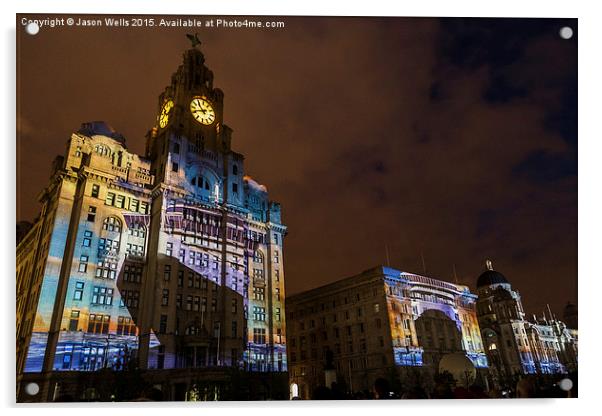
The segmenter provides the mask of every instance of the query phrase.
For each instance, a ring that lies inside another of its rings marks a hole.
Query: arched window
[[[146,232],[146,228],[143,223],[138,222],[134,222],[136,223],[131,224],[129,228],[129,234],[134,237],[145,238]]]
[[[110,151],[108,147],[99,144],[95,146],[95,152],[99,154],[100,155],[105,156],[109,155]]]
[[[202,176],[197,176],[192,178],[191,183],[192,185],[197,187],[200,189],[210,190],[210,183],[205,177],[201,175]]]
[[[121,222],[118,218],[114,217],[107,217],[103,222],[103,230],[109,231],[120,232],[121,230]]]
[[[264,257],[262,253],[260,251],[256,250],[254,253],[253,260],[254,262],[259,263],[263,263],[264,261]]]
[[[232,169],[232,174],[234,175],[238,175],[238,168],[236,164],[233,164]]]
[[[185,329],[185,335],[199,335],[200,331],[200,329],[196,326],[194,324],[189,326]]]

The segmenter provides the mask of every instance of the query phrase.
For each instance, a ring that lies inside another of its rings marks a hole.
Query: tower
[[[267,188],[245,175],[244,157],[231,149],[232,130],[224,124],[224,93],[213,86],[213,73],[206,65],[202,52],[195,46],[184,53],[183,62],[172,76],[170,83],[159,96],[157,110],[157,123],[147,135],[147,155],[156,179],[151,210],[149,251],[157,254],[156,261],[148,263],[143,296],[145,306],[141,320],[140,363],[149,367],[170,368],[212,366],[242,366],[250,370],[266,371],[286,369],[282,243],[287,228],[281,224],[280,205],[268,199]]]

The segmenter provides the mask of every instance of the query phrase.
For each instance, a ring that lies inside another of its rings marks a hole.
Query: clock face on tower
[[[174,105],[173,101],[169,100],[163,105],[161,112],[159,116],[159,125],[162,129],[163,128],[168,124],[169,118],[169,114]]]
[[[195,120],[204,125],[209,125],[213,123],[215,119],[215,113],[213,108],[210,103],[206,98],[202,97],[196,97],[191,101],[190,106],[190,110]]]

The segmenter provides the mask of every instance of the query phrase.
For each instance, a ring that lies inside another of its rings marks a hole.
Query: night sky
[[[526,312],[541,315],[547,302],[559,316],[565,303],[577,297],[577,20],[564,19],[306,18],[261,19],[286,21],[285,29],[198,29],[207,64],[215,74],[214,85],[225,92],[225,121],[233,130],[233,149],[245,155],[246,172],[268,188],[271,198],[282,203],[284,220],[289,230],[284,250],[287,293],[292,294],[346,277],[385,262],[387,245],[391,267],[423,274],[422,252],[428,276],[453,281],[454,264],[459,282],[475,288],[476,277],[485,269],[486,258],[521,292]],[[190,29],[43,28],[36,37],[25,34],[18,20],[18,124],[17,220],[32,220],[40,210],[35,198],[47,182],[53,157],[64,153],[66,142],[83,121],[104,120],[125,136],[129,150],[143,155],[145,134],[155,123],[158,95],[168,83],[190,44],[184,36]],[[560,27],[571,26],[576,34],[568,41],[558,35]]]

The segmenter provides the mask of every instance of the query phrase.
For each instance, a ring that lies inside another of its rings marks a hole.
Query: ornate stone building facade
[[[487,260],[487,270],[480,275],[477,281],[478,300],[477,305],[478,320],[490,365],[490,372],[493,383],[503,387],[512,386],[518,376],[528,374],[543,374],[564,373],[577,370],[577,330],[568,327],[549,312],[549,317],[544,316],[539,319],[534,316],[532,321],[526,319],[519,291],[514,290],[504,275],[494,270],[491,262]]]
[[[17,247],[17,372],[19,380],[31,380],[33,375],[64,371],[92,371],[104,368],[120,369],[136,361],[141,369],[155,370],[230,367],[259,372],[286,371],[283,242],[287,227],[282,224],[280,204],[269,200],[267,189],[245,174],[244,157],[231,149],[232,131],[224,122],[224,93],[213,86],[213,74],[205,65],[205,57],[196,47],[184,52],[183,61],[159,98],[157,124],[147,135],[145,157],[128,152],[124,138],[102,122],[85,123],[68,141],[65,156],[56,159],[50,181],[40,196],[42,210],[39,219]],[[41,395],[52,396],[51,387],[43,383]]]
[[[467,287],[415,274],[403,272],[387,267],[379,266],[352,277],[298,294],[287,298],[289,353],[289,378],[294,390],[301,398],[309,398],[317,386],[331,386],[331,381],[336,381],[350,391],[370,390],[377,378],[389,378],[392,373],[400,375],[407,369],[415,369],[433,374],[437,372],[441,358],[449,354],[462,354],[478,369],[485,369],[487,364],[477,320],[475,306],[477,298]]]

